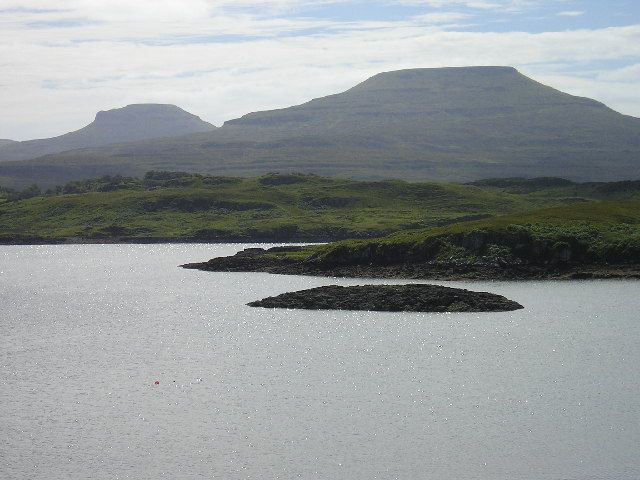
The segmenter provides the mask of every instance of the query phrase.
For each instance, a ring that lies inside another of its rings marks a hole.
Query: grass
[[[383,241],[388,242],[412,242],[421,235],[452,233],[469,228],[496,228],[502,224],[538,222],[531,210],[569,205],[543,214],[549,223],[555,214],[559,222],[565,217],[562,208],[568,208],[574,216],[584,210],[584,222],[593,221],[591,212],[600,212],[600,201],[640,198],[640,182],[621,182],[613,184],[576,184],[571,182],[510,180],[507,184],[486,183],[473,185],[430,183],[410,183],[394,180],[375,182],[330,178],[297,174],[272,174],[254,178],[237,178],[169,172],[150,172],[144,178],[106,177],[70,183],[39,195],[33,188],[22,192],[0,191],[0,239],[8,243],[30,240],[59,241],[71,238],[140,240],[147,239],[184,239],[208,241],[249,240],[297,241],[379,237],[396,231],[406,231]],[[622,216],[615,224],[625,225]]]
[[[351,264],[401,263],[414,261],[485,262],[500,262],[514,264],[519,262],[540,263],[559,261],[614,263],[640,263],[640,199],[622,201],[596,201],[559,207],[545,208],[522,214],[501,216],[494,218],[414,231],[405,231],[379,239],[355,241],[343,241],[320,246],[314,246],[297,253],[297,258],[311,258],[320,263]]]

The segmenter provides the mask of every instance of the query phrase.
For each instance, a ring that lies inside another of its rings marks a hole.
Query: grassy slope
[[[365,264],[382,264],[424,261],[475,263],[491,262],[499,264],[573,262],[586,263],[640,263],[640,199],[634,199],[619,201],[597,201],[536,210],[531,212],[414,231],[405,231],[379,239],[369,240],[336,242],[328,245],[309,247],[304,251],[294,253],[298,260],[312,258],[319,263],[348,265]]]
[[[82,237],[97,238],[109,236],[143,237],[191,237],[209,239],[233,237],[278,238],[285,240],[317,237],[334,238],[381,234],[404,228],[416,228],[449,221],[465,216],[483,214],[497,214],[524,208],[522,200],[471,186],[424,184],[409,184],[397,181],[379,182],[362,182],[295,175],[240,179],[213,177],[195,177],[179,186],[174,185],[152,186],[134,182],[117,191],[38,197],[0,205],[0,235],[7,237],[40,237],[47,238]]]
[[[172,174],[164,174],[144,180],[124,179],[110,186],[97,182],[67,186],[66,191],[100,190],[107,188],[116,190],[40,197],[5,203],[0,196],[0,240],[15,241],[37,238],[55,241],[73,237],[97,239],[115,237],[134,239],[152,238],[218,240],[299,240],[373,237],[404,229],[411,231],[474,218],[480,215],[500,215],[525,212],[544,207],[571,204],[586,205],[587,211],[597,206],[597,199],[632,198],[640,193],[640,184],[558,184],[553,181],[523,182],[514,179],[505,185],[466,185],[423,183],[407,183],[399,181],[365,182],[300,175],[273,175],[248,179]],[[468,224],[478,228],[512,220],[496,219]],[[427,232],[445,232],[467,227],[453,226]],[[395,238],[412,238],[423,233],[407,233]]]

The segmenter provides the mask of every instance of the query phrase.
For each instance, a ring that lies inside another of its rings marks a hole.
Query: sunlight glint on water
[[[524,311],[495,314],[427,314],[277,311],[248,308],[245,303],[267,296],[320,285],[377,283],[372,281],[245,274],[211,273],[180,269],[176,265],[234,253],[240,245],[0,246],[0,382],[0,469],[4,478],[166,478],[364,479],[636,479],[640,477],[639,342],[640,283],[610,281],[578,282],[487,283],[439,282],[502,294],[526,306]]]

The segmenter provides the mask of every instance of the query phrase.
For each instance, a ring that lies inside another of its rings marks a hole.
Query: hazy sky
[[[248,112],[287,106],[346,89],[376,73],[403,68],[478,65],[511,65],[537,80],[573,94],[593,97],[624,113],[640,117],[640,0],[276,0],[0,0],[0,137],[19,140],[57,135],[83,126],[93,120],[97,111],[139,102],[174,103],[217,125]]]

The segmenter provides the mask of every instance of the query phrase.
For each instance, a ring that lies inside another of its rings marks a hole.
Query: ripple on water
[[[7,478],[226,478],[328,478],[583,479],[638,479],[640,471],[636,445],[640,444],[638,354],[640,297],[637,282],[437,282],[445,285],[499,293],[524,305],[526,310],[494,314],[432,314],[273,310],[247,308],[246,302],[285,292],[329,284],[360,285],[364,280],[216,273],[179,269],[176,265],[237,252],[239,245],[82,245],[0,247],[0,292],[2,303],[0,350],[0,428],[6,441],[0,443],[0,469]]]

